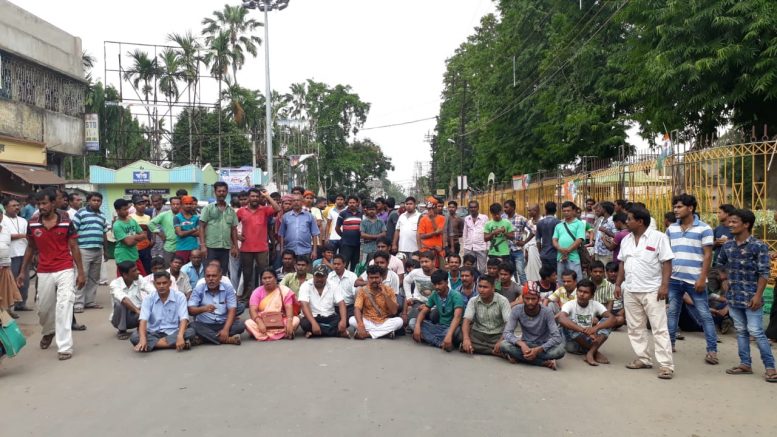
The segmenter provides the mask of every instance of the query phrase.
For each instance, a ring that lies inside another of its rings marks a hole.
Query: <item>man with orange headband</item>
[[[199,243],[198,239],[199,233],[199,216],[195,213],[196,203],[193,197],[188,195],[181,196],[182,210],[175,215],[173,220],[176,236],[175,251],[175,255],[179,257],[187,264],[190,260],[191,251],[199,248]]]
[[[445,226],[445,217],[437,213],[438,200],[433,197],[428,197],[426,205],[426,214],[419,219],[417,230],[417,243],[420,251],[431,251],[435,253],[435,266],[440,267],[444,266],[444,253],[443,234]]]

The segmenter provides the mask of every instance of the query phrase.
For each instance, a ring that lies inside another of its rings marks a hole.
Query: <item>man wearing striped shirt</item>
[[[692,299],[705,335],[707,353],[704,360],[709,364],[718,364],[717,351],[717,336],[713,319],[710,311],[706,289],[706,279],[711,265],[714,234],[711,227],[696,217],[697,201],[693,195],[683,194],[674,197],[672,201],[677,222],[670,225],[666,232],[675,256],[672,262],[672,271],[669,289],[668,327],[673,350],[675,349],[675,341],[684,294],[688,294]]]
[[[76,290],[76,296],[74,306],[74,313],[82,313],[84,309],[102,309],[100,305],[96,303],[96,294],[101,274],[101,268],[103,261],[103,246],[105,235],[108,229],[108,223],[106,218],[100,210],[103,199],[102,195],[97,192],[87,194],[87,205],[75,213],[72,221],[78,237],[77,242],[80,249],[84,270],[87,277],[84,287]]]

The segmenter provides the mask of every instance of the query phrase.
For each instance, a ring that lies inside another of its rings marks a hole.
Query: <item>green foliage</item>
[[[193,139],[192,150],[193,160],[203,165],[209,163],[216,166],[219,161],[218,151],[219,127],[218,113],[214,111],[208,111],[203,108],[194,108],[191,112],[192,117]],[[251,146],[244,129],[240,127],[229,117],[223,117],[221,124],[221,133],[223,153],[222,160],[223,165],[233,167],[252,165]],[[190,109],[186,108],[178,117],[173,132],[174,166],[185,165],[193,162],[189,157],[189,119]]]

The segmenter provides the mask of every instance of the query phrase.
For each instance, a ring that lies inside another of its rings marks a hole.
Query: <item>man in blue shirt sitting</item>
[[[170,349],[174,348],[178,351],[190,349],[190,342],[195,334],[194,330],[188,326],[188,315],[185,296],[181,292],[170,289],[171,283],[170,273],[164,271],[154,273],[154,284],[156,292],[144,298],[141,307],[139,328],[130,339],[136,352],[149,352],[155,349]]]
[[[193,326],[196,333],[193,343],[197,345],[206,342],[214,344],[228,344],[241,345],[240,335],[245,329],[244,323],[236,316],[237,298],[233,290],[229,289],[221,282],[222,274],[219,264],[211,263],[205,268],[205,283],[199,283],[193,290],[188,305],[188,311],[194,318]]]

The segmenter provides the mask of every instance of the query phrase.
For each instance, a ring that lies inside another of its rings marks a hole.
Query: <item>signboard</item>
[[[460,176],[457,176],[458,188],[458,190],[463,191],[468,189],[468,182],[467,177],[466,175]]]
[[[129,188],[125,190],[125,195],[131,196],[138,195],[169,195],[170,193],[170,189],[139,189]]]
[[[147,184],[151,182],[150,179],[150,171],[133,171],[132,175],[133,184]]]
[[[530,182],[530,177],[527,173],[523,175],[514,175],[512,178],[513,190],[523,190],[527,189]]]
[[[446,190],[444,189],[437,189],[436,192],[437,195],[440,196],[445,196],[446,194]]]
[[[219,170],[219,180],[227,183],[229,187],[229,192],[232,193],[243,191],[253,187],[252,179],[253,171],[253,167],[241,167],[239,168],[223,168]]]
[[[99,140],[99,119],[97,114],[85,114],[85,145],[86,151],[100,151]]]

